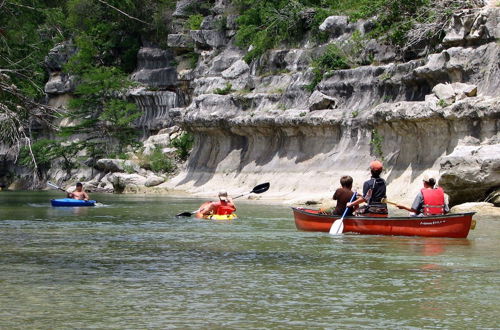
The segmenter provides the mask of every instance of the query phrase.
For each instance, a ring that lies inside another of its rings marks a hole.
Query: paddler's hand
[[[354,204],[350,202],[349,201],[346,205],[347,208],[351,208],[353,205]]]

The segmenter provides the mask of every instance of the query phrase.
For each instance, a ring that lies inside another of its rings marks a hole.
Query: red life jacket
[[[236,210],[234,206],[230,205],[229,204],[227,201],[218,201],[220,202],[215,202],[214,205],[216,207],[215,212],[215,214],[220,215],[227,215],[231,214]]]
[[[424,215],[440,215],[444,214],[445,200],[443,188],[439,187],[434,189],[425,188],[421,189],[421,192],[424,200],[423,205],[423,211],[422,211]]]

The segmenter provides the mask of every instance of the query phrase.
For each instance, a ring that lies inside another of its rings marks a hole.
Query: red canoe
[[[372,217],[350,216],[344,218],[344,228],[343,233],[352,233],[368,235],[386,235],[409,236],[441,237],[460,238],[466,238],[473,222],[472,217],[475,213],[470,213],[452,214],[422,217]],[[329,232],[331,226],[334,221],[340,219],[340,216],[318,214],[318,210],[292,207],[297,229],[305,231],[312,231]]]

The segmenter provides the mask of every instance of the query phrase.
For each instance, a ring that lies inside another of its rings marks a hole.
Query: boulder
[[[309,98],[308,102],[308,106],[310,111],[327,109],[331,109],[335,108],[337,103],[337,99],[334,98],[326,95],[318,91],[314,91]]]
[[[143,142],[144,150],[144,154],[147,155],[151,154],[156,148],[156,147],[160,147],[163,148],[168,147],[171,141],[169,133],[165,133],[163,134],[159,134],[151,136],[146,140]]]
[[[237,60],[239,61],[234,62],[231,66],[222,72],[222,77],[226,78],[227,79],[232,79],[236,78],[250,70],[250,68],[246,62],[242,60]]]
[[[177,49],[190,49],[194,48],[194,41],[192,37],[188,34],[169,34],[167,37],[167,45],[172,48]]]
[[[45,65],[49,71],[62,71],[63,67],[67,62],[70,57],[76,52],[76,48],[72,44],[68,42],[58,43],[54,48],[52,48],[49,52],[44,61]]]
[[[349,25],[348,22],[348,16],[328,16],[319,27],[320,30],[325,32],[329,32],[331,35],[335,36],[339,36],[347,32],[347,29]]]
[[[110,173],[119,172],[128,172],[132,171],[137,172],[140,168],[138,164],[134,162],[129,160],[115,159],[107,159],[99,159],[96,163],[96,168],[104,172],[112,172]]]
[[[463,99],[467,97],[473,97],[477,95],[477,86],[469,84],[461,83],[457,82],[450,84],[445,84],[441,83],[436,85],[432,90],[439,99],[445,101],[449,104],[453,103],[456,101]]]
[[[140,190],[140,188],[144,186],[146,182],[146,177],[136,174],[117,173],[113,173],[106,178],[112,184],[115,193],[132,192],[136,192]]]
[[[433,93],[441,100],[443,100],[450,104],[454,102],[455,100],[455,92],[451,84],[444,84],[440,83],[435,86],[432,90]]]
[[[45,84],[44,91],[48,94],[58,95],[63,94],[71,93],[74,89],[75,86],[74,77],[64,73],[60,72],[56,72],[51,74],[49,79],[47,83]]]
[[[475,212],[481,216],[491,216],[500,217],[500,207],[495,207],[492,203],[484,202],[471,202],[467,203],[461,204],[455,206],[450,209],[451,213],[460,213]]]
[[[482,145],[476,146],[472,145],[462,146],[457,146],[450,155],[442,157],[440,165],[441,169],[440,172],[441,176],[439,183],[447,192],[450,196],[450,203],[454,204],[480,200],[484,200],[492,189],[497,189],[500,185],[500,144],[493,144],[491,145]]]
[[[477,86],[469,84],[457,82],[451,84],[454,91],[456,95],[460,95],[462,94],[466,96],[467,97],[473,97],[477,96]]]
[[[192,38],[195,42],[197,46],[203,49],[210,48],[220,48],[226,45],[227,41],[224,33],[220,31],[214,30],[190,30],[190,34]]]
[[[454,13],[449,25],[446,29],[446,34],[443,40],[443,44],[447,46],[468,45],[474,45],[483,43],[494,38],[496,31],[495,23],[498,23],[498,14],[495,14],[493,10],[487,11],[477,11],[464,10]]]
[[[147,178],[144,185],[147,187],[151,187],[156,186],[166,181],[165,180],[165,179],[159,176],[154,175],[147,177]]]
[[[186,17],[186,18],[193,13],[193,9],[195,8],[204,2],[204,0],[180,0],[176,2],[176,7],[174,13],[171,15],[174,17]]]

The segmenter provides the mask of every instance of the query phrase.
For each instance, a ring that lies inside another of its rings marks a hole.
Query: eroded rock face
[[[130,76],[134,80],[143,83],[149,86],[161,88],[174,87],[177,85],[177,73],[176,68],[172,65],[174,58],[170,51],[158,48],[144,47],[139,50],[137,57],[138,61],[138,66],[136,71]]]
[[[456,147],[452,153],[442,158],[440,163],[441,171],[441,178],[438,183],[445,188],[450,196],[450,202],[454,204],[470,201],[480,201],[484,199],[492,189],[500,187],[500,144],[494,144],[492,145],[466,146]],[[478,121],[476,125],[480,125]]]

